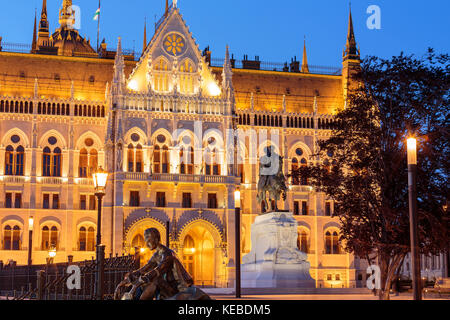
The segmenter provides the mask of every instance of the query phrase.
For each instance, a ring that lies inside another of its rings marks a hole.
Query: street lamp
[[[33,216],[30,216],[28,220],[29,226],[29,236],[28,253],[28,266],[31,266],[32,262],[32,237],[34,224],[34,220]]]
[[[96,297],[99,301],[103,299],[103,287],[104,273],[103,275],[104,266],[105,246],[101,244],[101,218],[102,200],[105,195],[106,191],[106,186],[108,175],[108,173],[100,167],[93,175],[93,181],[96,193],[94,194],[97,198],[98,202],[97,231],[96,256],[97,263],[96,284]]]
[[[56,255],[56,249],[55,247],[51,247],[49,251],[48,252],[47,264],[53,264],[54,260],[54,258]]]
[[[240,190],[236,190],[234,194],[235,202],[235,270],[236,286],[235,290],[236,298],[241,298],[241,274],[240,241],[240,219],[241,197]]]
[[[412,266],[413,292],[414,300],[422,300],[421,287],[420,265],[420,261],[418,239],[418,230],[417,207],[417,193],[416,186],[417,164],[417,140],[412,137],[407,139],[407,152],[408,174],[409,204],[410,234],[411,256]]]

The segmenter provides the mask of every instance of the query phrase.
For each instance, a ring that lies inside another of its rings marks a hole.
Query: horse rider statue
[[[265,147],[265,154],[260,158],[258,190],[257,199],[260,204],[263,200],[266,208],[270,208],[267,212],[273,212],[278,210],[277,206],[277,202],[281,197],[285,202],[287,189],[286,183],[286,179],[283,173],[283,157],[277,154],[272,146]],[[265,214],[265,211],[261,214]]]

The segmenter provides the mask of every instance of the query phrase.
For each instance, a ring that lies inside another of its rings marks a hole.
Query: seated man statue
[[[125,280],[120,283],[116,290],[115,299],[119,298],[118,293],[119,289],[126,286],[132,286],[132,290],[122,296],[122,300],[151,300],[155,299],[166,300],[210,300],[209,296],[201,290],[193,285],[193,279],[185,269],[173,251],[160,243],[160,233],[156,228],[151,228],[144,231],[145,241],[148,247],[155,252],[146,265],[139,269],[131,273],[126,275]]]

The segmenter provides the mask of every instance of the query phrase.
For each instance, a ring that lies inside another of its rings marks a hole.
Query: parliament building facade
[[[249,252],[251,224],[264,207],[256,201],[260,151],[271,144],[282,157],[285,176],[300,166],[321,162],[325,165],[333,163],[332,154],[327,160],[314,157],[316,141],[330,137],[334,114],[344,107],[351,74],[361,65],[350,16],[342,69],[333,71],[309,67],[305,47],[302,62],[294,60],[280,69],[267,67],[258,59],[235,61],[226,48],[222,67],[214,66],[209,50],[200,51],[177,6],[168,7],[149,43],[144,35],[144,49],[138,61],[123,52],[119,38],[116,51],[108,51],[105,42],[97,50],[71,26],[71,17],[67,12],[73,1],[64,0],[59,15],[60,28],[50,34],[45,0],[39,21],[35,21],[32,44],[29,52],[13,52],[0,42],[0,259],[27,265],[30,233],[33,264],[44,264],[50,250],[56,250],[55,262],[64,262],[72,255],[75,262],[95,257],[95,236],[97,229],[97,210],[92,174],[100,166],[109,172],[107,191],[103,203],[101,231],[107,255],[128,254],[140,248],[147,259],[151,253],[145,247],[143,235],[145,228],[154,227],[160,230],[164,244],[168,234],[171,245],[199,285],[225,287],[234,285],[235,247],[234,194],[237,189],[241,194],[241,256]],[[298,222],[298,247],[307,253],[316,287],[364,287],[366,278],[366,266],[363,261],[344,251],[339,244],[339,220],[333,217],[333,201],[309,186],[307,180],[290,178],[287,199],[278,203],[278,208],[292,211]],[[245,138],[231,143],[230,130],[243,132]],[[436,269],[441,269],[444,262],[435,260]],[[34,221],[31,234],[30,218]]]

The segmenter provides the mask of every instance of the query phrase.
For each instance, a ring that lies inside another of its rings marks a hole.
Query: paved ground
[[[295,294],[291,295],[243,295],[241,300],[378,300],[378,297],[370,294],[365,295],[363,294],[342,294],[338,295],[328,294],[329,295],[324,294],[304,295]],[[402,294],[398,296],[391,295],[391,300],[412,300],[412,294]],[[217,300],[237,300],[233,295],[212,295],[213,298]],[[450,300],[448,299],[426,296],[423,300]]]

